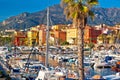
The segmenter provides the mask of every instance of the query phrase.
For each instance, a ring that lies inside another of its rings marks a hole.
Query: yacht
[[[120,73],[116,73],[116,74],[104,76],[102,77],[106,80],[120,80]]]

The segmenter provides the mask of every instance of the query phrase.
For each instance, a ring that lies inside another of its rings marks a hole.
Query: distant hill
[[[33,13],[31,13],[25,12],[16,16],[13,16],[7,19],[2,22],[0,22],[0,29],[12,29],[10,28],[17,29],[22,29],[29,28],[35,26],[39,24],[46,24],[47,21],[45,20],[47,19],[46,16],[47,13],[46,8],[45,10]],[[95,18],[94,21],[90,21],[92,20],[88,19],[88,24],[91,25],[106,24],[112,26],[118,23],[120,23],[120,9],[118,8],[94,8],[93,10],[95,14]],[[65,15],[63,15],[63,9],[59,6],[61,5],[53,5],[55,6],[51,6],[50,9],[50,23],[51,25],[60,24],[67,24],[72,22],[66,20],[65,17]]]

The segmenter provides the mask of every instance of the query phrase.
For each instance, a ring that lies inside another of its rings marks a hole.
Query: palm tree
[[[84,55],[84,30],[86,25],[87,19],[88,16],[91,15],[91,18],[94,18],[94,15],[92,11],[91,10],[92,7],[98,4],[98,0],[61,0],[62,7],[64,8],[64,13],[66,16],[66,18],[73,21],[73,24],[75,24],[78,30],[78,41],[77,39],[78,43],[78,65],[79,77],[80,75],[79,80],[84,80],[84,67],[83,63]]]

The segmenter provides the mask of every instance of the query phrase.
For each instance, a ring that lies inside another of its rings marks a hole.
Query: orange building
[[[15,36],[14,39],[14,45],[18,46],[22,46],[25,45],[25,39],[27,38],[26,33],[26,32],[21,31],[17,31]]]
[[[42,29],[40,29],[39,32],[39,45],[44,45],[46,41],[46,29],[44,28]]]
[[[66,41],[66,32],[62,31],[53,31],[54,35],[55,42],[59,44],[62,42]]]
[[[92,42],[93,43],[97,43],[97,38],[102,32],[102,30],[98,30],[94,27],[86,26],[85,31],[84,35],[85,33],[84,40],[87,44],[88,43]]]

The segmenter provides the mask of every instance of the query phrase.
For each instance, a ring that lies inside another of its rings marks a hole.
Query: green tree
[[[87,18],[90,14],[92,19],[93,17],[94,19],[94,15],[92,11],[91,10],[91,9],[93,6],[98,4],[98,0],[61,0],[61,3],[64,9],[64,12],[66,16],[66,18],[73,21],[73,24],[75,24],[78,30],[78,44],[77,42],[78,46],[78,65],[79,77],[80,75],[79,80],[84,80],[84,66],[83,62],[84,56],[84,30],[87,22]]]
[[[91,50],[94,46],[94,42],[93,44],[92,42],[88,44],[88,45]]]
[[[65,41],[60,44],[62,45],[69,45],[69,42]]]

